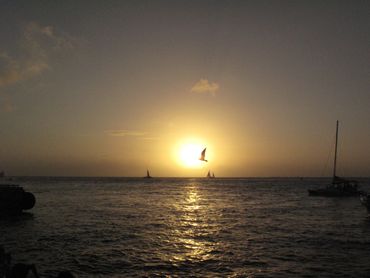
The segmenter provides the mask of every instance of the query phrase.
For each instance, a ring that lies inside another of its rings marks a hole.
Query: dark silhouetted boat
[[[17,215],[21,214],[23,210],[28,210],[34,207],[36,201],[35,196],[31,193],[25,191],[21,186],[16,185],[0,184],[0,215]]]
[[[4,171],[1,171],[0,174],[0,178],[6,177],[5,176],[5,175]]]
[[[143,178],[152,178],[152,177],[149,172],[149,170],[147,170],[147,175]]]
[[[206,177],[209,178],[215,178],[215,176],[213,172],[212,175],[210,170],[209,170]]]
[[[344,197],[357,196],[362,192],[358,190],[358,185],[357,181],[353,180],[349,180],[336,176],[337,149],[338,139],[338,127],[339,123],[337,120],[336,125],[336,133],[335,150],[334,161],[333,174],[332,183],[328,185],[324,188],[316,189],[309,189],[308,191],[310,196],[314,196],[335,197]]]

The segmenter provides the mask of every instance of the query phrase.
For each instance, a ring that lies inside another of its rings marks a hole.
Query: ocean
[[[329,198],[308,196],[307,189],[326,185],[330,179],[298,178],[247,178],[243,179],[169,178],[57,178],[53,177],[31,178],[13,178],[12,182],[35,194],[37,202],[33,209],[16,218],[0,219],[0,244],[12,254],[13,262],[34,263],[41,277],[56,277],[61,270],[69,270],[78,277],[370,277],[370,218],[358,198]],[[361,189],[370,191],[370,179],[360,179]]]

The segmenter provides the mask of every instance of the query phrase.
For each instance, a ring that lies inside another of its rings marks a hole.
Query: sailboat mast
[[[333,174],[333,178],[335,178],[336,174],[336,168],[337,156],[337,152],[338,136],[338,121],[337,119],[336,126],[336,134],[335,149],[334,164]]]

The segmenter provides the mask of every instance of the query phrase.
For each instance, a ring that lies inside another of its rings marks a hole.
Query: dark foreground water
[[[13,181],[36,195],[37,203],[34,209],[18,218],[0,220],[0,243],[13,254],[14,262],[35,263],[42,277],[55,277],[60,270],[69,270],[81,277],[370,277],[370,220],[364,207],[360,205],[358,198],[337,198],[309,197],[306,190],[315,185],[325,184],[325,179],[168,179],[87,178],[19,178]],[[361,188],[370,190],[370,180],[363,179]]]

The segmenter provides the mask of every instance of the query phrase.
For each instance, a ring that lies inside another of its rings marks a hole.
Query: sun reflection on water
[[[199,188],[200,185],[193,183],[184,188],[184,198],[178,200],[178,202],[174,204],[178,217],[174,223],[172,243],[176,246],[176,253],[172,255],[169,259],[174,265],[185,261],[200,262],[208,260],[212,257],[212,253],[217,246],[217,242],[212,241],[212,234],[216,232],[215,226],[210,223],[211,218],[209,214],[210,207],[205,205],[204,198],[207,198]]]

